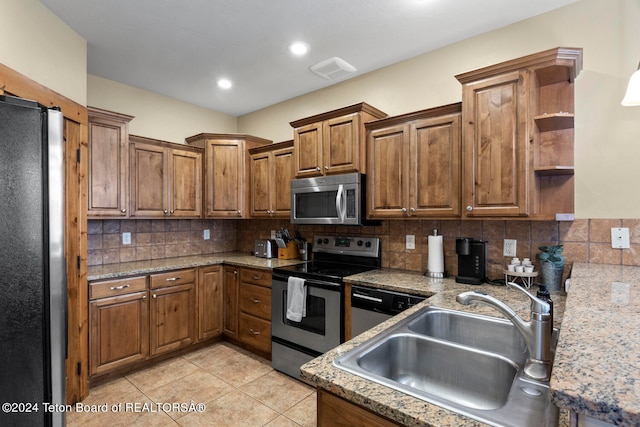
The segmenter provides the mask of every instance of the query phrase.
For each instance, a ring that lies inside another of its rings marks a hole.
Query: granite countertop
[[[409,292],[431,297],[423,302],[343,344],[304,365],[301,371],[303,380],[319,388],[326,390],[347,400],[406,426],[454,425],[459,426],[485,426],[486,424],[445,409],[425,401],[354,375],[334,367],[333,360],[395,324],[424,307],[433,306],[470,312],[497,317],[502,317],[501,313],[486,304],[474,304],[463,306],[455,301],[456,295],[463,291],[480,290],[501,299],[525,319],[529,318],[530,300],[519,291],[486,284],[477,286],[456,283],[453,278],[435,279],[429,278],[417,273],[384,269],[371,271],[348,277],[344,280],[354,285],[363,285],[376,288]],[[560,293],[555,293],[551,295],[554,302],[554,323],[557,328],[562,320],[565,296]],[[568,425],[568,417],[566,411],[562,416],[562,425]]]
[[[271,270],[273,268],[296,264],[304,262],[298,259],[285,260],[260,258],[246,253],[234,252],[226,252],[213,254],[183,257],[169,258],[146,261],[140,261],[112,264],[107,264],[88,267],[88,281],[92,281],[110,279],[115,279],[129,276],[149,274],[178,269],[220,264],[236,265],[242,267],[248,267]]]
[[[640,267],[575,263],[572,270],[570,289],[556,353],[550,386],[557,406],[570,408],[577,413],[620,426],[640,426]]]

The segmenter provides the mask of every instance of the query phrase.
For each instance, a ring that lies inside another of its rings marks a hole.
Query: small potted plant
[[[562,255],[563,249],[563,245],[553,245],[551,246],[540,246],[538,250],[542,251],[536,255],[541,265],[542,284],[549,290],[562,290],[562,282],[565,260],[564,256]]]

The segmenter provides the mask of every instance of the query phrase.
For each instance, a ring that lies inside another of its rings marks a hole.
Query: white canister
[[[515,271],[515,267],[517,267],[513,264],[509,264],[508,267],[507,265],[508,271],[513,272]]]
[[[515,268],[515,272],[519,272],[520,273],[524,272],[524,269],[525,267],[521,265],[516,265]]]
[[[528,273],[532,273],[534,269],[535,268],[531,265],[528,265],[524,266],[524,272]]]

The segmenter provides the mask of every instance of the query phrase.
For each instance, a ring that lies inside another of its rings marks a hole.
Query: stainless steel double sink
[[[512,323],[502,319],[434,307],[426,307],[333,361],[335,366],[346,371],[488,424],[499,426],[558,426],[558,409],[551,401],[548,382],[534,381],[524,376],[523,367],[528,355],[526,344],[522,336]]]

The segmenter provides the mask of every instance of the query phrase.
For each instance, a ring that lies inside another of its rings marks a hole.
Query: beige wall
[[[16,71],[82,105],[86,105],[86,42],[37,0],[0,0],[0,11],[3,18],[0,27],[0,62]]]
[[[584,47],[584,67],[576,83],[576,129],[575,136],[576,192],[576,218],[640,218],[640,200],[633,186],[640,178],[640,107],[621,107],[620,103],[629,77],[640,59],[640,39],[637,35],[637,24],[640,20],[640,2],[636,0],[582,0],[571,5],[495,31],[466,40],[317,92],[296,98],[239,118],[238,127],[241,132],[258,135],[276,141],[292,138],[290,121],[362,101],[366,101],[391,115],[395,115],[454,102],[461,101],[461,88],[453,75],[557,46]]]
[[[237,119],[231,116],[203,108],[161,95],[89,74],[88,79],[88,105],[134,116],[129,126],[130,134],[148,137],[172,142],[183,143],[185,138],[202,132],[237,132]]]

